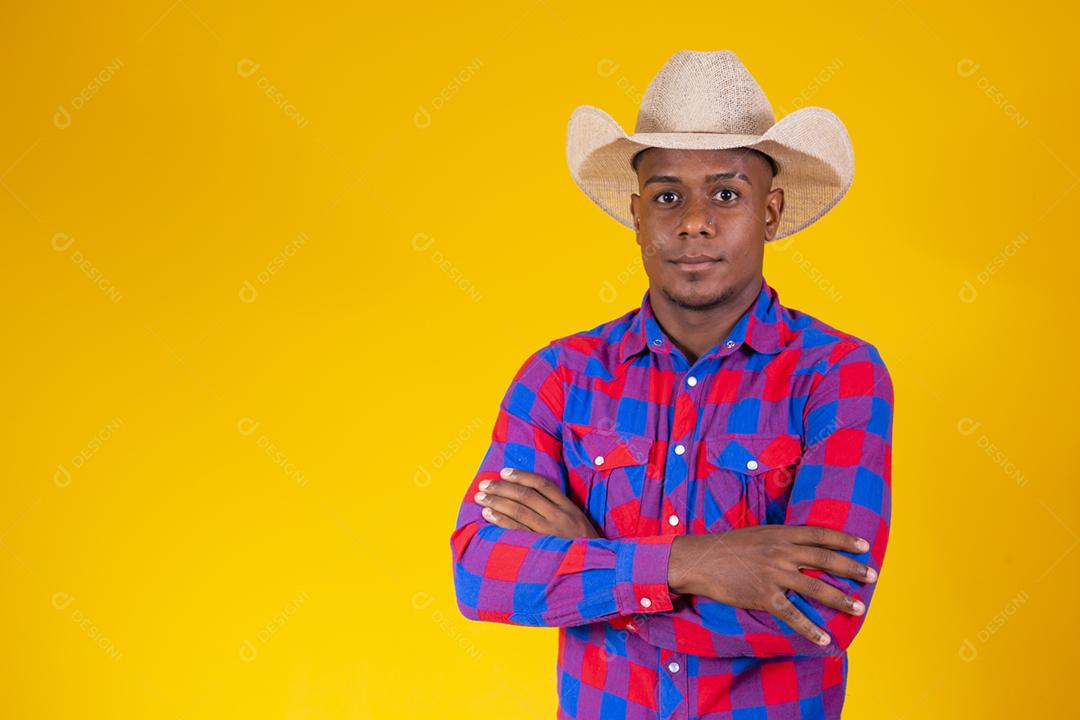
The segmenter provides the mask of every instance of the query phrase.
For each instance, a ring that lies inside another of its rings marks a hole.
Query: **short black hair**
[[[770,165],[773,178],[778,174],[779,168],[777,162],[769,155],[754,148],[745,148],[764,158]],[[636,174],[638,171],[638,167],[642,153],[651,148],[645,148],[633,154],[630,160],[630,165]]]

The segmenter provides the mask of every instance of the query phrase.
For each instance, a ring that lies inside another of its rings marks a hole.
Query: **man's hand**
[[[789,589],[836,609],[857,615],[865,611],[863,604],[820,579],[800,572],[800,568],[820,569],[835,575],[866,582],[876,581],[877,575],[872,568],[829,549],[834,548],[856,553],[866,552],[865,541],[853,535],[824,527],[805,525],[757,525],[720,533],[684,535],[673,541],[669,562],[669,586],[673,592],[700,595],[741,608],[766,610],[783,620],[797,632],[813,642],[824,645],[830,642],[828,635],[809,620],[784,594]]]
[[[601,536],[583,511],[559,489],[555,483],[537,474],[504,467],[500,473],[502,480],[481,482],[474,500],[484,507],[482,513],[489,522],[508,529],[522,529],[565,538],[597,538]]]

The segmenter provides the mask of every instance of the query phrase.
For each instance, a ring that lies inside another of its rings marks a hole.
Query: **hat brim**
[[[630,164],[630,157],[648,147],[676,149],[708,149],[754,148],[771,156],[780,168],[771,186],[784,189],[784,207],[774,240],[787,236],[808,226],[824,215],[846,194],[853,180],[854,160],[850,138],[843,124],[835,114],[823,107],[805,107],[788,114],[760,135],[742,135],[711,133],[645,133],[627,134],[612,117],[599,108],[583,105],[575,109],[569,121],[567,139],[567,160],[573,180],[589,198],[620,223],[633,230],[629,196],[639,190],[637,175]]]

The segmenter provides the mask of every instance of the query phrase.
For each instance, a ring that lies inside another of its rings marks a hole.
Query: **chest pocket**
[[[636,535],[641,515],[641,504],[653,441],[643,436],[601,427],[577,424],[567,424],[570,431],[569,442],[564,443],[564,458],[569,472],[571,485],[584,499],[586,512],[599,531],[609,539]]]
[[[798,434],[718,434],[704,439],[702,455],[699,459],[698,477],[705,487],[699,495],[702,505],[697,509],[707,532],[719,532],[754,525],[783,523],[790,498],[792,484],[802,456],[801,438]]]

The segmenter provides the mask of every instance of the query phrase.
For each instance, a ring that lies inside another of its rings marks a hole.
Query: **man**
[[[568,160],[576,184],[608,213],[635,231],[649,283],[640,307],[601,325],[551,342],[528,357],[503,397],[488,450],[462,502],[451,541],[458,606],[468,619],[559,628],[557,689],[559,718],[840,718],[847,678],[847,649],[863,623],[885,554],[891,513],[892,382],[875,346],[784,305],[762,274],[764,245],[819,220],[848,191],[854,170],[850,142],[841,121],[824,108],[803,108],[776,122],[765,95],[734,53],[680,51],[661,69],[643,98],[634,135],[627,136],[606,113],[586,105],[575,110],[568,131]]]

